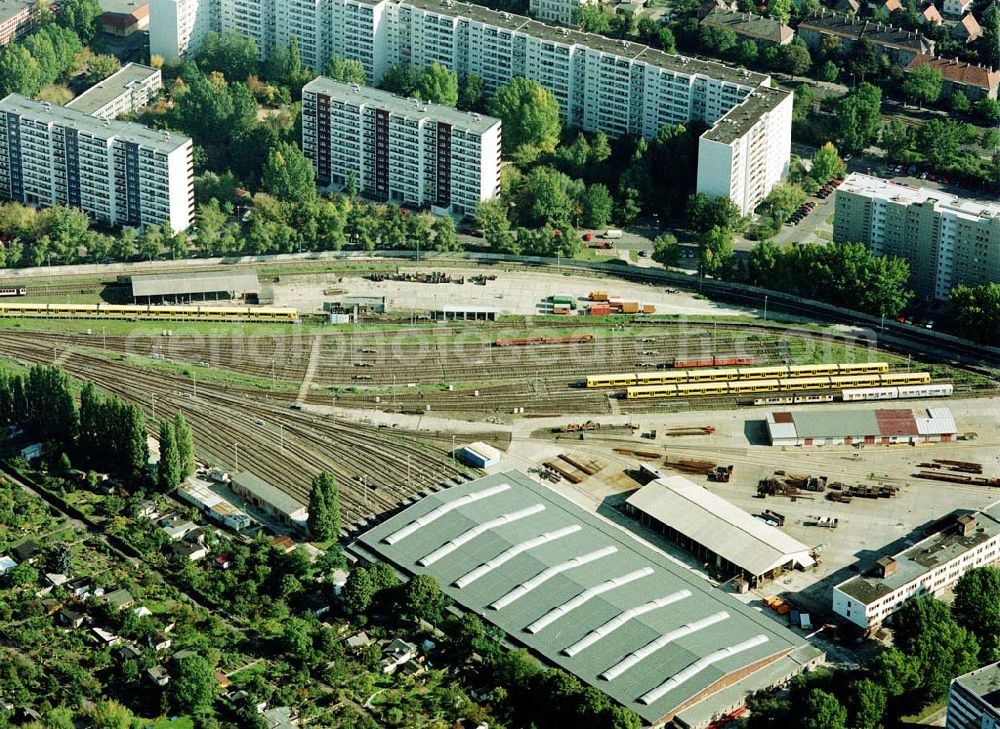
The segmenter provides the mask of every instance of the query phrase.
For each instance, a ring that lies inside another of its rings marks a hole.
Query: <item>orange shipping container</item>
[[[610,307],[606,304],[594,304],[589,307],[589,313],[592,315],[608,315],[610,312]]]
[[[553,307],[554,314],[561,315],[569,315],[571,310],[569,304],[555,304]]]
[[[606,302],[609,298],[607,292],[599,291],[592,291],[589,295],[590,300],[600,302]]]
[[[642,310],[644,314],[654,314],[656,309],[655,305],[649,304],[643,304]]]
[[[621,309],[622,313],[629,314],[639,313],[639,302],[630,301],[626,301],[621,303]]]

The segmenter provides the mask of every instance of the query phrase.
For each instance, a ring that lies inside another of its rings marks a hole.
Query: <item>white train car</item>
[[[875,400],[882,400],[897,399],[899,396],[899,387],[873,387],[871,388],[848,388],[842,390],[842,398],[844,402]]]
[[[899,392],[899,398],[946,397],[953,395],[954,387],[952,383],[900,386],[897,388]]]

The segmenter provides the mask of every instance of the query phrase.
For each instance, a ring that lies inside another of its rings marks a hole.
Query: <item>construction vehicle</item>
[[[727,483],[730,481],[734,466],[732,464],[727,466],[717,466],[713,473],[713,477],[716,482]]]

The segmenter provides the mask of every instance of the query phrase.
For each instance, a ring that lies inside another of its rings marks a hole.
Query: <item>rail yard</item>
[[[579,504],[649,539],[654,545],[722,583],[730,578],[645,528],[624,512],[624,499],[646,481],[641,465],[681,474],[809,546],[817,561],[808,571],[783,574],[738,597],[754,606],[778,595],[828,620],[828,587],[850,570],[858,553],[909,537],[951,508],[980,508],[1000,496],[1000,429],[995,421],[996,371],[889,338],[857,326],[813,326],[796,317],[712,303],[682,292],[604,279],[494,268],[427,277],[408,270],[377,275],[348,268],[314,273],[304,264],[300,270],[262,277],[268,303],[110,304],[122,301],[120,280],[106,277],[45,283],[0,283],[9,293],[0,303],[0,353],[19,364],[58,364],[70,375],[140,405],[152,424],[160,413],[182,412],[191,425],[200,462],[231,471],[249,471],[305,504],[311,478],[322,470],[336,474],[348,532],[378,521],[424,494],[442,491],[498,468],[523,470]],[[855,443],[815,446],[781,446],[768,443],[765,420],[782,422],[780,411],[809,412],[830,420],[831,437],[875,411],[920,413],[947,407],[955,425],[948,442],[912,439],[899,445]],[[590,314],[594,292],[655,304],[655,313]],[[474,442],[499,451],[499,466],[469,466],[459,457],[462,447]],[[433,321],[429,313],[449,307],[476,315],[495,311],[495,320]],[[552,311],[558,297],[579,301],[569,316]],[[353,320],[372,300],[388,308]],[[979,470],[955,471],[951,461],[977,465]],[[334,325],[331,311],[348,320]]]

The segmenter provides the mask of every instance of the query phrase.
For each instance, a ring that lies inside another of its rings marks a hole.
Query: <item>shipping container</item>
[[[592,291],[589,295],[589,300],[597,302],[607,302],[609,298],[608,293],[603,291]]]
[[[589,314],[597,316],[607,316],[610,312],[610,307],[605,304],[594,304],[589,307]]]
[[[569,304],[555,304],[553,307],[553,313],[559,315],[567,315],[571,313],[571,308]]]
[[[656,309],[655,305],[651,304],[642,304],[642,313],[647,314],[651,314],[655,313]]]
[[[556,304],[569,304],[575,301],[575,297],[568,295],[562,294],[564,295],[555,295],[551,296],[551,301]]]
[[[627,314],[634,314],[639,312],[639,302],[631,301],[623,301],[621,307],[622,313]]]

